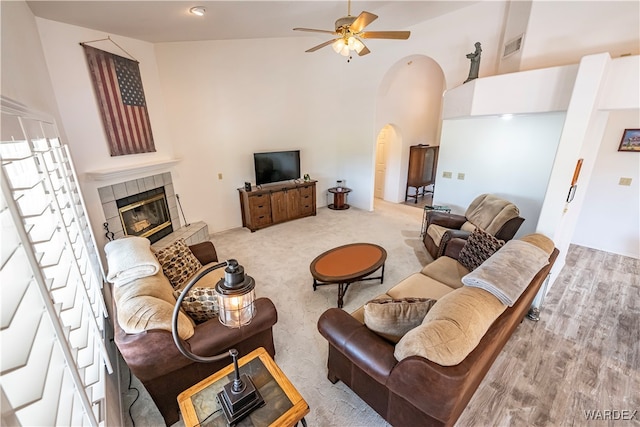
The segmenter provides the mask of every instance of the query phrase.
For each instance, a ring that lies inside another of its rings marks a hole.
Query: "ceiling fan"
[[[364,31],[365,27],[372,23],[378,16],[369,12],[363,11],[356,17],[351,15],[350,0],[348,2],[348,15],[340,18],[335,21],[335,31],[305,28],[294,28],[295,31],[315,32],[331,34],[338,37],[313,47],[304,52],[313,52],[331,44],[336,53],[339,53],[344,56],[350,56],[350,51],[355,51],[359,56],[363,56],[371,52],[363,43],[361,39],[399,39],[404,40],[408,39],[410,35],[410,31]]]

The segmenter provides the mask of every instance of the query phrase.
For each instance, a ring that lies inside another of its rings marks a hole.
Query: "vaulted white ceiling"
[[[103,31],[108,35],[120,35],[150,42],[164,42],[310,36],[309,33],[293,32],[293,27],[302,27],[333,30],[335,20],[348,14],[348,0],[292,1],[250,1],[246,0],[228,1],[207,1],[191,0],[169,1],[68,1],[46,0],[27,2],[33,13],[38,17]],[[351,3],[351,15],[357,16],[363,9],[380,17],[369,26],[368,30],[402,30],[418,23],[469,5],[478,1],[399,1],[374,1],[355,1]],[[189,14],[189,9],[195,6],[204,6],[207,12],[203,18]]]

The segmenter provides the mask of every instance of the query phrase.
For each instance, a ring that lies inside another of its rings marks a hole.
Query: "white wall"
[[[635,258],[640,258],[640,153],[617,152],[623,131],[629,128],[640,129],[640,109],[610,112],[603,139],[597,154],[593,171],[588,187],[579,190],[585,191],[585,198],[582,210],[578,220],[572,242],[579,245],[590,247]],[[631,186],[621,186],[618,181],[624,177],[632,179]]]
[[[522,53],[521,70],[527,70],[552,66],[578,63],[583,56],[607,51],[613,59],[624,54],[636,55],[640,53],[640,47],[638,30],[640,26],[640,2],[636,1],[533,1]]]
[[[85,176],[88,172],[129,167],[172,158],[174,141],[169,136],[164,106],[165,104],[160,86],[153,44],[131,39],[113,36],[112,38],[139,62],[140,70],[155,144],[156,152],[114,157],[110,156],[105,133],[83,48],[78,44],[85,41],[100,39],[106,36],[103,32],[65,24],[36,17],[37,24],[45,54],[46,61],[60,111],[62,125],[66,131],[67,139],[81,184],[89,216],[99,245],[107,243],[102,226],[105,220],[97,188],[132,179],[140,178],[150,173],[132,174],[125,179],[119,178],[103,181],[95,181]],[[127,56],[110,41],[91,45],[123,56]],[[174,176],[174,188],[179,195],[182,187],[180,180]]]
[[[496,116],[492,116],[443,121],[443,125],[434,198],[434,204],[451,206],[453,213],[463,214],[470,203],[477,196],[484,193],[495,194],[516,204],[525,220],[516,236],[521,236],[536,231],[539,216],[544,200],[548,182],[565,117],[564,113],[549,113],[545,114],[517,115],[508,120]],[[443,178],[444,172],[452,172],[452,178]],[[464,180],[458,179],[458,173],[464,174]]]
[[[48,72],[35,20],[27,4],[21,1],[12,1],[10,2],[0,2],[1,20],[1,83],[0,87],[2,95],[27,106],[32,109],[40,111],[54,117],[59,121],[58,109],[51,81]],[[60,129],[62,133],[65,129]]]
[[[519,0],[509,2],[507,15],[502,40],[499,51],[499,59],[498,72],[502,74],[520,71],[520,67],[522,58],[523,51],[522,47],[526,41],[527,29],[533,0]],[[518,38],[522,36],[522,45],[520,50],[511,54],[506,58],[502,58],[505,45]]]

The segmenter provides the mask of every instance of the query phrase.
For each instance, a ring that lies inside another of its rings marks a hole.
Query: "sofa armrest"
[[[460,252],[466,243],[467,240],[462,238],[452,238],[447,244],[443,255],[447,256],[454,259],[458,260]]]
[[[445,254],[448,245],[452,239],[460,239],[464,240],[468,239],[468,238],[471,233],[468,231],[455,229],[451,229],[446,231],[442,236],[440,243],[438,252],[437,257],[439,257]],[[458,257],[453,257],[456,259]]]
[[[213,243],[209,241],[204,242],[200,243],[189,246],[190,249],[202,265],[206,265],[210,263],[218,261],[217,254]]]
[[[222,325],[217,317],[206,322],[196,325],[194,335],[186,341],[193,353],[201,355],[212,355],[220,353],[222,349],[227,349],[232,347],[237,343],[250,338],[250,337],[270,328],[277,322],[277,311],[272,301],[267,298],[256,298],[255,303],[256,315],[248,325],[237,328],[230,328]]]
[[[381,383],[386,383],[387,378],[394,366],[398,363],[393,354],[394,346],[388,341],[373,332],[345,311],[337,308],[330,308],[321,315],[318,321],[318,330],[336,349],[342,353],[361,369]]]
[[[456,214],[449,213],[441,211],[429,211],[427,214],[427,229],[429,225],[433,224],[452,229],[459,229],[467,220],[465,216]]]
[[[115,322],[115,341],[132,373],[142,381],[150,380],[174,371],[195,362],[182,355],[175,345],[171,332],[163,330],[150,330],[136,334],[126,334]],[[226,351],[250,337],[272,327],[277,321],[277,312],[272,302],[266,298],[259,298],[255,300],[256,308],[256,315],[250,324],[238,329],[229,328],[223,325],[215,318],[196,326],[194,335],[184,342],[185,348],[196,354],[210,356]]]
[[[522,224],[525,220],[525,219],[521,217],[517,217],[509,220],[496,232],[495,237],[498,239],[506,241],[511,240],[519,229]]]

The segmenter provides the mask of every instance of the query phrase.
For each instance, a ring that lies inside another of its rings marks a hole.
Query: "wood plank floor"
[[[572,245],[561,273],[544,300],[539,323],[524,320],[495,362],[457,423],[458,426],[581,426],[640,425],[640,260]],[[588,419],[587,411],[594,411],[595,420]]]

